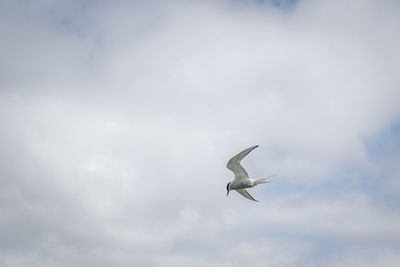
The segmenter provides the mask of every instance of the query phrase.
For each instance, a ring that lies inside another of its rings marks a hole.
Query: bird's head
[[[230,190],[230,186],[231,182],[229,182],[226,187],[227,191],[227,197],[229,194]]]

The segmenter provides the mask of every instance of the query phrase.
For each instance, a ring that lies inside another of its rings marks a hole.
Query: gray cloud
[[[397,190],[397,154],[373,158],[369,145],[399,120],[398,61],[399,34],[398,4],[393,1],[352,1],[345,4],[302,0],[292,5],[284,1],[282,10],[272,4],[247,1],[196,2],[176,1],[168,5],[158,2],[122,2],[115,3],[68,1],[53,3],[45,1],[33,3],[4,1],[0,8],[0,33],[6,38],[1,42],[0,85],[0,160],[0,263],[5,266],[130,266],[134,265],[147,266],[238,266],[244,263],[256,266],[340,266],[394,266],[398,261],[399,211],[392,199],[380,198],[363,182],[370,176],[371,185],[390,195]],[[254,144],[262,145],[245,159],[251,176],[258,177],[278,173],[274,183],[252,190],[262,202],[254,205],[233,194],[226,199],[224,189],[232,174],[225,167],[226,161],[239,150]],[[387,148],[396,144],[398,133],[382,141]]]

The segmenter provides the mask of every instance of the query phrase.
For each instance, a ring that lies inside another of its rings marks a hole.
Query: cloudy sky
[[[161,1],[19,0],[2,0],[0,6],[0,265],[8,267],[25,266],[57,267],[70,266],[288,266],[326,266],[330,267],[359,266],[397,266],[400,261],[400,16],[399,1],[358,0],[346,1],[284,0]],[[243,161],[251,177],[262,178],[276,173],[273,183],[251,189],[251,194],[261,202],[251,202],[233,191],[227,199],[225,188],[233,174],[224,167],[231,156],[255,144],[261,145]]]

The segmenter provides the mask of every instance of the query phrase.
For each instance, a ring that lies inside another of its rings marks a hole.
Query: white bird
[[[241,160],[254,149],[258,147],[258,145],[246,149],[241,152],[229,160],[226,167],[233,172],[235,176],[233,180],[228,183],[226,187],[227,191],[227,197],[231,190],[235,190],[243,196],[250,200],[257,201],[247,192],[245,188],[251,188],[259,184],[271,182],[271,181],[267,180],[273,176],[273,175],[267,178],[261,179],[256,180],[249,177],[245,169],[240,164]]]

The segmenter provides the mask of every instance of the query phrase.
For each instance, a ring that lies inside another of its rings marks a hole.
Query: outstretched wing
[[[242,189],[236,189],[236,191],[246,198],[250,200],[252,200],[258,202],[258,201],[253,198],[247,191],[248,190]]]
[[[229,160],[226,167],[232,171],[235,175],[235,179],[239,179],[241,178],[248,177],[248,175],[246,171],[241,165],[240,163],[242,159],[254,149],[258,147],[258,145],[257,145],[246,149],[241,152]]]

